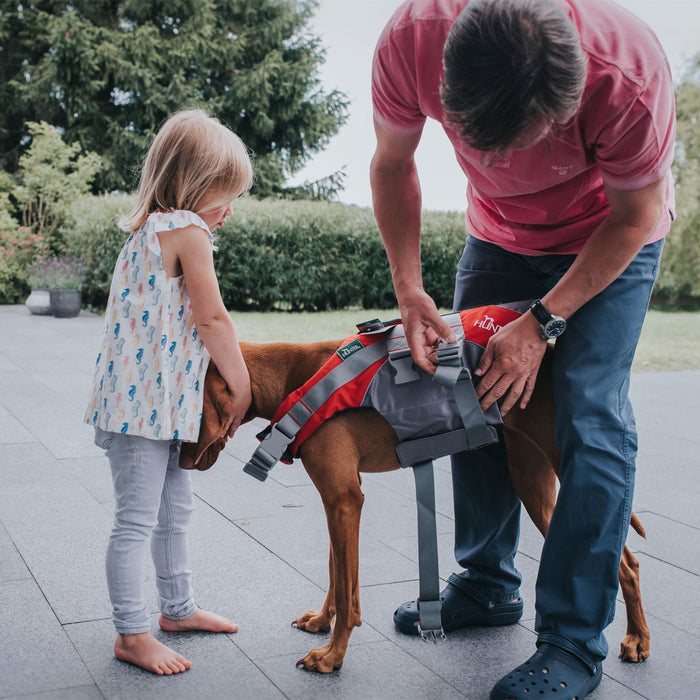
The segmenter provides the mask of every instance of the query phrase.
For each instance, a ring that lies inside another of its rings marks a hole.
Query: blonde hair
[[[153,211],[185,210],[196,211],[204,196],[212,191],[221,193],[222,200],[227,198],[234,199],[251,188],[253,181],[253,171],[248,151],[241,139],[217,119],[198,109],[176,112],[168,118],[153,141],[143,165],[139,184],[137,202],[131,213],[119,220],[119,227],[128,232],[136,231]]]

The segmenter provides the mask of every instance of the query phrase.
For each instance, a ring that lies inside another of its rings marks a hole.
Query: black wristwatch
[[[530,305],[530,309],[540,325],[542,337],[547,340],[556,338],[563,334],[566,329],[566,320],[562,317],[551,314],[542,303],[541,300],[536,300]]]

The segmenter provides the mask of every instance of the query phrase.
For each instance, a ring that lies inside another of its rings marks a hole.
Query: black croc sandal
[[[519,698],[549,698],[553,700],[581,700],[598,686],[602,677],[602,663],[596,663],[592,670],[575,656],[549,644],[542,644],[530,659],[500,680],[493,689],[490,696],[491,700],[515,700]]]
[[[482,605],[459,587],[461,581],[457,575],[453,574],[449,577],[447,585],[441,594],[441,618],[443,630],[447,632],[469,626],[488,626],[509,625],[516,624],[523,614],[523,602],[520,598],[513,602],[503,603],[494,603],[489,606]],[[418,636],[419,611],[416,601],[410,601],[401,605],[394,613],[394,623],[397,629],[405,634]]]

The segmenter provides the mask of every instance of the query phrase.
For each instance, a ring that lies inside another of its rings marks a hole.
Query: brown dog
[[[361,489],[361,473],[384,472],[400,468],[394,449],[399,442],[395,432],[379,413],[370,409],[339,414],[327,421],[301,445],[299,456],[321,496],[326,514],[330,538],[329,589],[321,611],[307,611],[291,624],[309,632],[332,632],[328,645],[313,649],[296,664],[310,670],[327,673],[342,666],[352,629],[362,623],[359,595],[359,525],[364,496]],[[560,457],[554,436],[551,385],[551,353],[546,353],[533,396],[526,410],[514,409],[505,417],[504,430],[512,479],[517,493],[534,523],[544,536],[548,527],[556,499],[556,482]],[[270,420],[286,396],[301,386],[329,359],[342,342],[333,341],[308,344],[273,343],[265,344],[240,343],[250,373],[253,400],[246,420],[259,417]],[[228,425],[228,393],[225,383],[212,363],[206,376],[204,416],[198,444],[184,443],[180,462],[182,467],[204,469],[212,465],[226,441],[220,437]],[[638,562],[626,546],[620,565],[620,580],[627,613],[627,635],[621,643],[620,659],[635,662],[644,660],[650,654],[650,636],[641,602]],[[642,527],[634,513],[630,524],[641,536],[645,535]]]

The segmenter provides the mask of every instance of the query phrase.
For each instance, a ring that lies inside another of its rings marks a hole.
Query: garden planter
[[[51,290],[50,295],[51,311],[54,316],[61,318],[71,318],[77,316],[81,309],[81,290]]]
[[[26,300],[25,304],[30,313],[34,315],[52,315],[50,293],[48,289],[32,289],[30,295]]]

